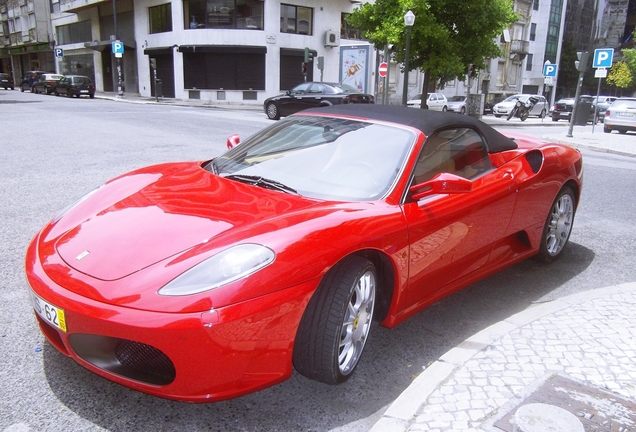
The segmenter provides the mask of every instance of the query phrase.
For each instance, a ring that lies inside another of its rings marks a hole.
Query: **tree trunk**
[[[420,108],[423,109],[429,109],[428,105],[427,104],[428,97],[429,79],[430,74],[429,71],[425,71],[424,76],[422,87],[421,96],[421,104]]]

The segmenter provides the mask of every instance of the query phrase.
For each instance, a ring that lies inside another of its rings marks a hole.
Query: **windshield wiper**
[[[235,174],[226,176],[224,178],[235,180],[249,184],[262,187],[268,189],[280,191],[297,195],[299,195],[296,190],[279,182],[259,176],[247,175]]]

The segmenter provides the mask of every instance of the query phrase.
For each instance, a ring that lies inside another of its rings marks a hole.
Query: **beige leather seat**
[[[415,184],[419,184],[427,181],[433,178],[436,174],[444,172],[451,173],[455,173],[455,164],[452,158],[452,154],[450,141],[442,138],[431,137],[426,141],[425,147],[418,160],[415,170]]]

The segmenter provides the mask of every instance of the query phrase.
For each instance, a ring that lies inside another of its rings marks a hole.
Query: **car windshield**
[[[523,102],[523,98],[522,98],[518,95],[514,95],[506,98],[503,102],[515,102],[518,100],[522,100]]]
[[[449,100],[447,101],[452,102],[459,102],[464,101],[466,97],[464,96],[453,96],[447,99]]]
[[[311,198],[344,201],[359,201],[376,200],[386,195],[397,179],[416,137],[412,131],[401,128],[348,119],[306,116],[292,116],[256,134],[214,161],[206,167],[221,176],[265,187],[275,183],[278,190],[286,189]]]

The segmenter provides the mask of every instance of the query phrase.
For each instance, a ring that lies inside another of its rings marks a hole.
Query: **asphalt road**
[[[467,337],[533,304],[580,291],[636,280],[636,269],[631,262],[636,243],[633,195],[636,185],[636,159],[585,151],[585,185],[569,248],[561,260],[546,266],[531,260],[519,264],[443,300],[393,330],[374,327],[367,348],[355,375],[344,385],[330,386],[314,382],[295,373],[288,381],[254,394],[215,404],[194,405],[160,399],[124,388],[88,372],[47,344],[38,329],[28,299],[23,270],[24,251],[33,235],[61,208],[112,177],[141,166],[173,160],[209,159],[224,152],[226,136],[239,132],[244,138],[270,123],[262,112],[129,104],[104,100],[72,99],[0,90],[0,235],[0,343],[4,365],[0,370],[0,431],[128,431],[132,430],[181,431],[367,431],[393,401],[426,366]],[[523,131],[540,136],[546,129],[534,126]]]

